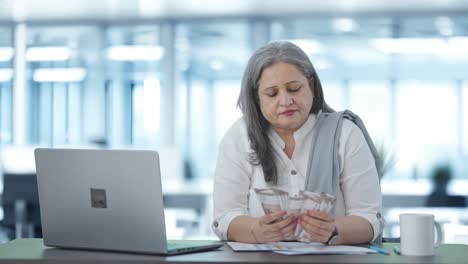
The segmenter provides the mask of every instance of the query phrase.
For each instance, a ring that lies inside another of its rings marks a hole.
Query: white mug
[[[434,219],[434,215],[430,214],[400,214],[399,218],[400,220],[400,250],[402,255],[415,256],[430,256],[434,255],[434,248],[440,244],[442,239],[442,231],[440,225]],[[436,242],[434,236],[434,226],[437,232]]]

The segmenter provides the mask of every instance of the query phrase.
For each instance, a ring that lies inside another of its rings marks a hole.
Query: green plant
[[[434,183],[439,184],[446,184],[451,180],[452,176],[452,169],[450,165],[446,164],[442,165],[440,165],[436,167],[433,169],[431,177]]]
[[[377,144],[377,149],[379,157],[380,167],[380,175],[379,175],[381,178],[393,168],[396,163],[395,153],[388,150],[385,146],[383,142]]]

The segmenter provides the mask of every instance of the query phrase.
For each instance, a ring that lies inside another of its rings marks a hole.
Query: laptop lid
[[[35,150],[36,167],[38,183],[38,188],[44,244],[48,246],[101,250],[108,250],[163,254],[188,252],[180,249],[168,251],[165,228],[163,198],[158,153],[154,151],[140,150],[53,149],[40,148]],[[219,243],[215,246],[211,243],[206,243],[201,247],[205,249],[219,247]]]

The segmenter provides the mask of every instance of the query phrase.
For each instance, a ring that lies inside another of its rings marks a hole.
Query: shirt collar
[[[298,142],[302,142],[309,132],[311,132],[316,123],[318,117],[321,113],[321,111],[317,114],[310,113],[306,121],[299,129],[294,132],[294,138],[297,144]],[[285,148],[285,143],[276,131],[270,126],[268,133],[269,137],[273,144],[283,149]]]

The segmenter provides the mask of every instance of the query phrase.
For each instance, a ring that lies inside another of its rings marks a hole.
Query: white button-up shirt
[[[257,217],[265,215],[260,202],[256,197],[254,188],[269,188],[274,187],[295,194],[304,189],[307,171],[309,151],[311,147],[314,133],[314,128],[317,118],[317,114],[311,114],[305,124],[294,133],[295,147],[291,160],[284,151],[285,144],[281,137],[271,128],[268,134],[272,144],[278,176],[278,184],[274,186],[265,182],[263,171],[261,165],[252,165],[249,161],[249,153],[253,152],[250,146],[245,122],[242,117],[228,130],[220,144],[219,153],[215,174],[213,199],[214,203],[214,214],[213,229],[220,239],[227,240],[227,232],[229,225],[234,218],[241,215]],[[344,119],[339,144],[340,188],[336,195],[335,216],[357,215],[365,218],[373,228],[375,240],[383,230],[384,222],[381,214],[382,208],[382,201],[379,180],[373,157],[366,141],[361,131],[353,122]]]

